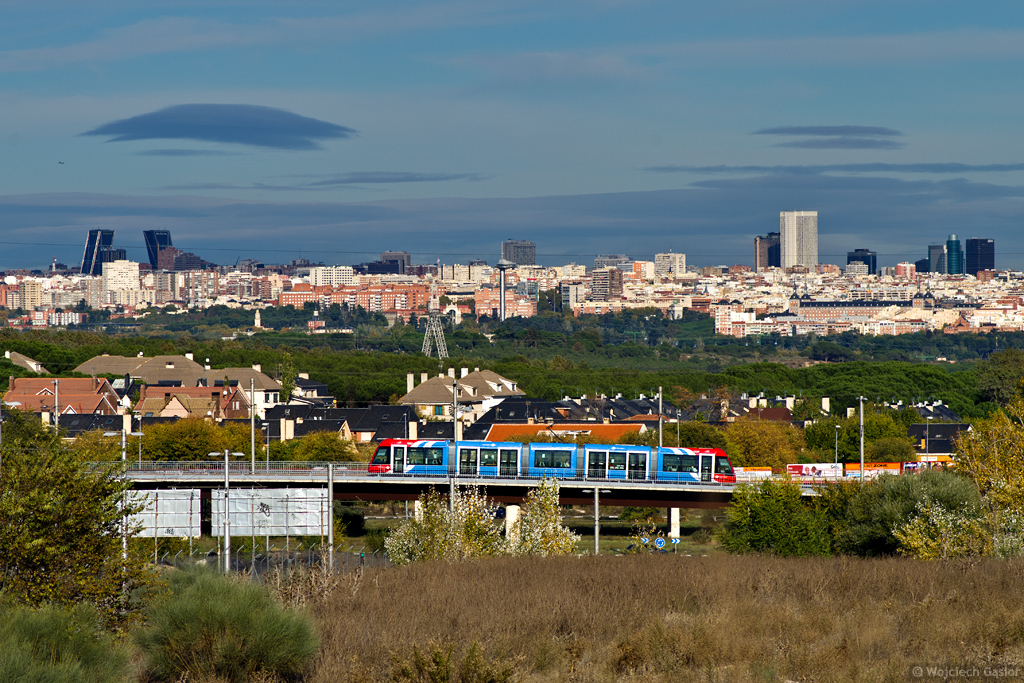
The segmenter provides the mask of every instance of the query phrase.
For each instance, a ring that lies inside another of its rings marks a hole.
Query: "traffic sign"
[[[649,542],[649,538],[643,537],[640,540],[643,545],[647,545]]]
[[[680,539],[678,538],[672,538],[671,541],[672,544],[678,544],[680,543]]]
[[[655,546],[659,549],[663,548],[665,545],[665,539],[660,537],[655,540]]]

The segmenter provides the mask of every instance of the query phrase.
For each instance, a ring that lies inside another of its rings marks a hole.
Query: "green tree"
[[[992,535],[979,510],[966,505],[962,510],[950,510],[934,500],[918,501],[916,512],[909,522],[893,530],[899,545],[899,553],[922,559],[947,559],[961,557],[976,557],[990,554],[992,550]]]
[[[802,431],[788,423],[744,419],[731,424],[725,430],[727,451],[734,466],[749,467],[771,467],[775,470],[784,471],[787,464],[796,463],[798,456],[805,446]]]
[[[419,498],[421,509],[417,516],[405,520],[385,538],[385,548],[392,562],[399,565],[424,560],[440,560],[453,561],[497,554],[501,551],[502,540],[499,526],[494,521],[494,507],[479,489],[473,488],[466,490],[456,487],[452,501],[433,490]]]
[[[908,437],[884,437],[873,441],[865,446],[865,457],[867,462],[906,462],[916,460],[916,455],[912,440]]]
[[[760,552],[786,556],[828,555],[832,545],[827,518],[823,512],[814,509],[804,502],[800,487],[793,483],[767,480],[758,484],[745,484],[734,489],[732,502],[726,513],[727,521],[719,536],[723,546],[728,552],[739,553]]]
[[[977,388],[987,399],[1002,405],[1006,405],[1016,396],[1020,394],[1024,380],[1024,350],[1016,348],[1010,348],[990,355],[988,360],[978,362],[976,366],[977,380]]]
[[[954,457],[958,470],[970,478],[985,498],[992,515],[997,516],[1003,512],[1024,513],[1024,399],[1014,397],[1004,411],[994,414],[991,418],[977,420],[969,431],[961,432],[957,442]]]
[[[122,534],[133,536],[135,531],[127,526],[127,515],[138,511],[138,506],[122,504],[131,485],[124,477],[119,462],[96,467],[72,450],[45,434],[35,444],[22,441],[23,434],[9,441],[7,433],[23,431],[13,424],[26,419],[12,411],[5,423],[0,490],[0,591],[27,605],[93,603],[106,623],[119,626],[138,612],[140,595],[155,581],[142,558],[131,554],[122,559]]]
[[[866,483],[850,501],[846,513],[845,527],[840,530],[837,540],[838,548],[843,552],[864,556],[895,555],[901,545],[894,531],[904,527],[917,515],[918,506],[929,503],[941,506],[944,510],[963,511],[977,517],[982,509],[982,502],[977,489],[968,478],[952,472],[940,470],[930,470],[914,475],[882,475],[876,480]]]
[[[510,535],[502,551],[504,554],[547,556],[571,554],[579,537],[561,524],[561,509],[559,503],[559,488],[557,480],[544,477],[538,487],[530,491],[520,511],[520,516],[513,524]]]
[[[230,433],[201,418],[191,417],[170,423],[158,424],[148,427],[142,443],[146,459],[161,461],[183,461],[206,460],[211,458],[210,453],[222,453],[226,449],[239,452],[247,452],[249,448],[248,428],[245,429],[246,437],[243,449],[236,439],[234,444],[229,437]]]

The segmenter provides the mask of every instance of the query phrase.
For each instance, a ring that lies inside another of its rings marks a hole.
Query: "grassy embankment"
[[[321,653],[310,681],[463,680],[503,680],[502,670],[518,681],[914,681],[913,666],[1019,667],[1024,676],[1024,562],[925,563],[901,558],[866,560],[843,558],[787,559],[717,555],[701,557],[639,555],[622,557],[500,558],[457,564],[431,563],[352,576],[331,597],[312,606],[322,637]],[[452,673],[464,670],[467,676],[443,675],[446,660]],[[423,655],[417,663],[414,647]]]

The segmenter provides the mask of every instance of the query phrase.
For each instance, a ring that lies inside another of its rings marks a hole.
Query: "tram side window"
[[[534,456],[534,466],[540,468],[555,468],[570,469],[571,452],[566,450],[536,450]]]
[[[733,475],[733,470],[730,462],[727,457],[717,456],[716,459],[716,463],[715,472],[719,474],[729,475]]]
[[[608,466],[609,470],[626,470],[626,453],[619,453],[613,452],[609,454],[609,464]]]
[[[443,465],[443,448],[419,447],[413,447],[409,449],[407,464],[419,464],[431,466],[438,466]]]
[[[385,446],[379,446],[375,452],[371,464],[378,465],[389,464],[389,447]]]
[[[501,449],[502,465],[516,466],[518,464],[519,452],[513,449]]]
[[[663,471],[667,472],[690,473],[697,473],[698,459],[696,455],[691,455],[683,454],[679,455],[673,454],[664,454],[663,459]]]
[[[480,466],[497,466],[497,461],[498,453],[497,449],[480,449]]]

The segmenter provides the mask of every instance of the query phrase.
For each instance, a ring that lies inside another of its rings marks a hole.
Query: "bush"
[[[258,675],[269,675],[289,679],[297,678],[303,673],[317,650],[318,640],[309,619],[283,608],[260,586],[236,582],[204,570],[175,572],[171,580],[171,596],[151,608],[149,626],[136,634],[136,641],[145,654],[147,673],[155,680],[178,680],[184,677],[218,677],[240,683]]]
[[[727,512],[727,521],[720,535],[723,547],[732,553],[763,552],[784,556],[829,555],[831,548],[831,538],[825,513],[810,508],[804,501],[800,487],[793,483],[767,480],[757,485],[750,484],[737,487],[734,491],[732,503]]]
[[[876,480],[865,484],[857,494],[850,499],[847,510],[845,527],[837,531],[837,546],[842,552],[864,556],[893,555],[898,551],[900,544],[894,530],[904,527],[918,514],[919,506],[933,503],[948,511],[957,511],[970,517],[979,517],[982,510],[981,498],[973,482],[964,477],[948,471],[929,470],[916,475],[882,475]]]
[[[340,533],[345,536],[352,537],[356,537],[364,535],[365,531],[365,516],[361,509],[341,505],[337,502],[335,502],[334,514],[336,522],[336,537],[341,529]]]
[[[42,683],[103,683],[124,680],[128,655],[123,648],[115,645],[111,636],[101,631],[99,617],[94,609],[83,605],[69,611],[50,606],[36,610],[0,604],[0,681],[28,681]]]

